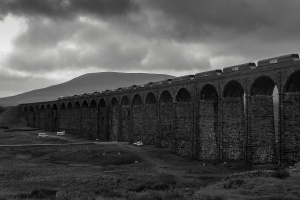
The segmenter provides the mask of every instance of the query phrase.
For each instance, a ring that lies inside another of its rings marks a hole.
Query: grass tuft
[[[274,172],[271,174],[272,176],[273,177],[281,179],[284,179],[290,176],[290,174],[288,170],[284,169],[279,169],[281,170],[278,170]]]

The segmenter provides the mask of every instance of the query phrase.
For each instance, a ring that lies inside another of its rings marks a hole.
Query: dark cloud
[[[55,19],[60,18],[71,18],[80,14],[90,14],[103,17],[112,16],[124,15],[134,10],[138,10],[137,3],[133,0],[2,0],[0,3],[0,16],[4,17],[8,14],[11,14],[19,16],[30,16],[30,17],[38,15],[47,17]]]
[[[254,32],[262,28],[280,28],[280,26],[292,23],[298,21],[298,11],[300,7],[300,3],[295,0],[289,0],[285,1],[277,0],[245,0],[241,1],[237,0],[216,0],[212,1],[198,0],[190,0],[184,2],[180,0],[151,0],[142,2],[146,5],[146,7],[162,11],[162,12],[166,19],[170,19],[173,23],[173,36],[178,38],[187,39],[195,38],[199,39],[203,38],[207,38],[211,35],[215,35],[213,31],[231,30],[233,36],[238,33],[240,34]]]
[[[26,28],[14,41],[14,50],[6,57],[4,65],[10,69],[34,76],[59,71],[75,71],[92,68],[101,71],[160,72],[173,74],[188,73],[194,73],[218,67],[219,68],[283,54],[300,52],[300,30],[298,13],[300,9],[300,2],[296,0],[214,0],[210,1],[204,0],[107,0],[2,0],[0,4],[0,16],[4,17],[10,14],[23,18],[26,24]]]

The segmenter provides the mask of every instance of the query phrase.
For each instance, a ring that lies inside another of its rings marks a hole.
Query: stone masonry
[[[146,145],[154,145],[159,148],[168,148],[175,154],[200,160],[228,161],[233,160],[243,161],[252,164],[261,164],[279,162],[290,164],[300,162],[300,63],[298,54],[292,54],[258,61],[257,67],[254,63],[247,63],[242,65],[227,67],[222,70],[215,70],[151,83],[87,94],[64,97],[54,101],[24,104],[20,104],[20,110],[23,116],[27,121],[29,126],[38,127],[47,131],[64,131],[68,134],[73,134],[93,140],[106,141],[123,141],[132,143],[140,140]],[[278,114],[279,120],[274,121],[274,104]],[[272,96],[275,86],[279,93],[277,97]]]

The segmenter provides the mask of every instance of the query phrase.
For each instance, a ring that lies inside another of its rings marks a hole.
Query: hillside
[[[54,100],[61,96],[71,95],[91,92],[107,90],[108,89],[117,89],[115,88],[130,86],[136,84],[141,84],[145,83],[158,81],[163,80],[167,78],[172,78],[173,76],[162,74],[133,73],[101,72],[103,73],[91,73],[83,75],[61,84],[55,85],[45,88],[35,90],[23,93],[18,95],[2,98],[0,98],[0,105],[5,106],[10,106],[17,105],[23,103],[38,102],[45,101]]]

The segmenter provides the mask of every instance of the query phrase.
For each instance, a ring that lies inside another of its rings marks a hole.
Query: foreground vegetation
[[[245,175],[245,171],[271,169],[275,166],[260,166],[250,167],[241,163],[205,163],[180,157],[170,154],[169,150],[145,146],[140,148],[124,143],[100,143],[76,145],[68,145],[72,143],[69,136],[60,138],[36,138],[38,131],[16,131],[4,132],[0,129],[0,144],[35,144],[52,143],[58,145],[44,146],[20,146],[0,147],[0,199],[54,199],[58,200],[81,199],[126,199],[141,200],[154,199],[158,200],[195,199],[219,199],[223,200],[230,199],[300,199],[300,175],[296,173],[290,174],[287,170],[277,171],[266,171],[269,173],[259,173],[249,176]],[[240,176],[229,176],[235,173],[244,174]],[[72,138],[77,141],[87,142],[83,139]]]

